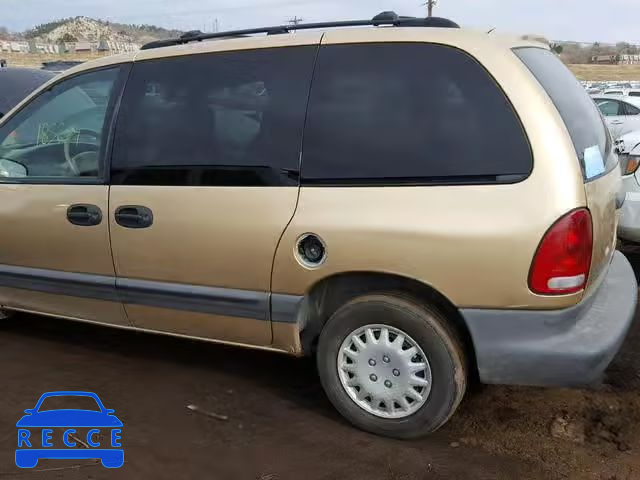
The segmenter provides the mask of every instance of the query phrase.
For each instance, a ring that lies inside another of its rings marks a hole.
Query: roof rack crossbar
[[[460,28],[457,24],[447,19],[436,17],[425,18],[407,17],[400,17],[391,12],[384,12],[369,20],[356,20],[329,22],[322,22],[291,25],[284,25],[210,33],[205,33],[190,31],[178,38],[154,41],[141,46],[141,50],[145,50],[170,46],[180,45],[192,42],[214,39],[235,38],[264,33],[268,35],[287,33],[292,31],[316,29],[367,26],[418,26],[431,27]]]

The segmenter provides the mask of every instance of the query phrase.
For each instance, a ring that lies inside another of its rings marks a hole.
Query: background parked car
[[[55,73],[59,73],[76,66],[85,63],[82,61],[60,60],[56,61],[42,62],[42,69],[48,71]]]
[[[624,89],[609,89],[604,91],[604,95],[626,96],[633,97],[640,97],[640,89],[622,88]]]
[[[618,229],[618,235],[621,240],[634,243],[640,243],[640,168],[640,131],[634,131],[623,136],[616,141],[616,148],[619,153],[619,160],[622,176],[623,174],[621,192],[624,196],[625,200],[621,210]]]
[[[613,138],[617,139],[628,133],[636,130],[640,130],[640,98],[626,96],[612,96],[600,95],[593,98],[606,120],[608,126]]]
[[[22,68],[6,67],[8,68],[0,68],[0,118],[4,115],[30,93],[38,87],[56,75],[52,72],[41,70]]]

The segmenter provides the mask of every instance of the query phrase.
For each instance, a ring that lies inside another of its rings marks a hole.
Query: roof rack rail
[[[335,28],[365,26],[427,27],[444,28],[460,28],[458,24],[446,18],[436,17],[423,18],[399,16],[394,12],[386,11],[376,15],[372,20],[352,20],[344,21],[311,23],[292,25],[284,25],[210,33],[203,33],[199,31],[189,31],[177,38],[150,42],[142,46],[140,50],[144,50],[184,44],[192,42],[214,39],[220,39],[237,38],[262,33],[270,35],[289,33],[292,31],[327,28]]]

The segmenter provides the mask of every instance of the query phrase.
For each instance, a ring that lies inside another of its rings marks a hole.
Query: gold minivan
[[[320,379],[332,404],[355,426],[379,434],[406,439],[437,430],[455,412],[470,378],[489,384],[578,385],[597,380],[617,351],[634,316],[638,289],[630,264],[615,248],[620,173],[612,142],[597,107],[553,52],[540,43],[462,30],[449,20],[406,18],[387,12],[369,21],[278,27],[204,35],[192,32],[180,38],[146,45],[141,51],[92,61],[72,69],[49,82],[4,117],[0,124],[0,306],[4,312],[18,311],[316,357]]]

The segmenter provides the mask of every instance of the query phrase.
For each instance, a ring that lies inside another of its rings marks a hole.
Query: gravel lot
[[[379,438],[353,429],[338,416],[321,391],[312,361],[157,336],[131,333],[42,317],[22,315],[5,322],[0,331],[0,478],[67,479],[174,479],[185,478],[278,480],[283,479],[408,479],[578,479],[623,480],[640,478],[640,329],[637,325],[601,385],[585,390],[575,390],[474,386],[450,423],[433,436],[417,441],[403,442]],[[119,470],[107,470],[94,461],[41,461],[34,470],[20,470],[13,465],[17,434],[15,423],[27,408],[32,408],[42,392],[63,389],[94,391],[124,423],[122,438],[126,464]],[[632,256],[633,265],[640,271],[640,255]]]

